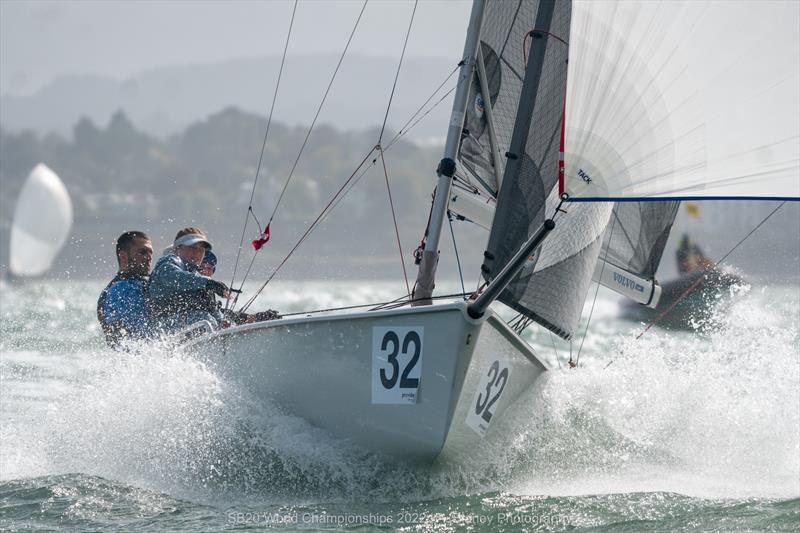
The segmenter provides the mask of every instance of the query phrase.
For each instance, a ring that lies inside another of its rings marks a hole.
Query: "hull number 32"
[[[372,353],[372,404],[413,404],[417,403],[423,353],[423,327],[377,327],[373,327]]]
[[[488,429],[495,411],[496,404],[501,397],[509,378],[510,372],[510,366],[501,360],[495,360],[482,375],[467,416],[466,424],[483,438]]]

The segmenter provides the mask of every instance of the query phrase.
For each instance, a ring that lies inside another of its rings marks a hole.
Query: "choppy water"
[[[41,282],[0,288],[0,528],[52,530],[217,530],[229,528],[344,529],[402,528],[429,531],[465,530],[492,531],[597,529],[605,531],[680,530],[797,531],[800,527],[800,294],[799,286],[757,287],[740,290],[703,335],[652,330],[639,341],[632,339],[642,326],[617,318],[616,298],[601,292],[577,370],[560,369],[570,349],[532,326],[527,335],[555,369],[515,405],[505,427],[466,463],[421,467],[396,462],[353,448],[271,405],[259,404],[191,358],[155,349],[138,357],[116,354],[104,349],[93,311],[100,283]],[[391,299],[403,291],[397,284],[313,284],[277,286],[267,295],[268,306],[288,311]]]

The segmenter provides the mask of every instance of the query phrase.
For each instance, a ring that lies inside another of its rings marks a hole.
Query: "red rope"
[[[554,38],[555,39],[568,46],[569,43],[563,39],[555,35],[550,32],[534,28],[525,34],[522,47],[523,53],[523,57],[524,67],[527,68],[527,50],[526,46],[528,38],[532,36],[535,33],[542,33]]]
[[[411,299],[411,292],[403,256],[402,248],[396,216],[389,182],[387,166],[386,165],[382,147],[381,148],[380,144],[375,147],[379,150],[385,178],[391,210],[400,259],[408,295]]]
[[[708,273],[713,269],[718,267],[725,262],[728,257],[770,218],[787,202],[783,201],[760,222],[732,248],[712,267],[705,269],[700,277],[691,285],[664,311],[648,324],[645,328],[636,338],[637,340],[646,333],[653,325],[659,321],[675,307],[682,300],[708,277]]]
[[[636,340],[640,338],[654,325],[669,313],[690,293],[705,280],[707,279],[707,273],[711,271],[714,267],[704,270],[703,274],[682,293],[679,296],[675,301],[649,323],[639,335],[637,335]]]

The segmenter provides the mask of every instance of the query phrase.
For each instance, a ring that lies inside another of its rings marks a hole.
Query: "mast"
[[[475,67],[481,27],[486,0],[474,0],[471,13],[463,54],[463,62],[460,68],[459,79],[454,99],[443,158],[437,168],[438,181],[435,193],[428,234],[413,293],[412,305],[430,305],[434,286],[435,274],[438,261],[438,249],[440,236],[446,214],[452,179],[456,168],[455,160],[462,134],[466,107],[472,74]]]

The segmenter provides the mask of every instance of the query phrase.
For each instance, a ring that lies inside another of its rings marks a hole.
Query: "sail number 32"
[[[417,400],[421,371],[423,348],[423,327],[373,327],[372,373],[372,404],[415,404]]]

